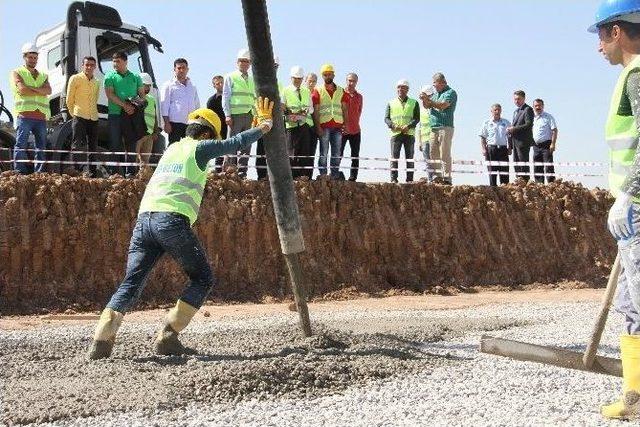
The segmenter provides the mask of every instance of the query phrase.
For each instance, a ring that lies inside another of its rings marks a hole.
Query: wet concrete
[[[457,356],[425,352],[424,343],[436,342],[458,336],[472,330],[483,331],[518,326],[523,322],[502,318],[472,319],[432,318],[419,311],[408,311],[401,315],[378,312],[361,317],[314,322],[315,336],[308,339],[302,339],[291,316],[266,316],[250,319],[233,319],[225,321],[196,320],[183,334],[183,342],[199,351],[198,355],[179,357],[153,356],[151,343],[158,325],[146,323],[124,323],[111,359],[91,362],[84,357],[92,330],[91,326],[44,326],[29,330],[0,331],[0,359],[3,402],[0,422],[8,424],[40,423],[50,421],[68,422],[107,413],[133,413],[151,416],[159,412],[167,413],[194,403],[230,405],[249,400],[275,400],[283,398],[306,398],[329,395],[376,380],[383,380],[415,373],[430,373],[433,369],[462,362]]]

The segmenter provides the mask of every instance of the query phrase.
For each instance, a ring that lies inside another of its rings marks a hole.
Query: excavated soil
[[[588,190],[578,184],[559,182],[545,186],[529,183],[498,188],[423,184],[403,185],[323,181],[300,181],[295,183],[299,203],[306,248],[302,258],[310,295],[315,298],[405,294],[428,292],[444,293],[476,287],[522,288],[537,283],[576,281],[595,287],[604,284],[616,247],[603,225],[612,199],[605,190]],[[130,235],[148,176],[135,179],[96,179],[44,174],[22,176],[5,171],[0,176],[0,307],[3,314],[86,308],[95,309],[103,305],[122,279]],[[242,181],[234,176],[210,176],[196,229],[219,280],[210,297],[214,301],[280,301],[290,297],[285,264],[281,255],[268,182]],[[187,280],[173,261],[165,257],[156,267],[141,298],[143,306],[151,307],[174,302]]]
[[[430,353],[423,345],[459,336],[470,331],[497,330],[527,324],[513,319],[441,319],[415,312],[380,319],[378,331],[355,332],[350,329],[367,322],[360,320],[333,322],[325,327],[315,323],[316,335],[308,339],[300,338],[294,322],[267,317],[250,321],[235,320],[226,322],[195,321],[183,335],[183,342],[199,351],[196,356],[166,357],[153,355],[150,346],[157,325],[125,323],[121,331],[112,358],[99,361],[89,361],[84,358],[93,326],[44,327],[31,330],[0,331],[0,356],[3,402],[0,414],[0,423],[23,424],[53,421],[79,421],[83,418],[109,413],[141,413],[151,417],[159,412],[170,412],[194,403],[232,405],[242,401],[293,398],[305,399],[333,394],[374,381],[418,373],[429,374],[434,368],[461,362],[454,355]]]

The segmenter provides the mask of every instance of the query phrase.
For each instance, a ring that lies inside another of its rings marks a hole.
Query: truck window
[[[59,67],[59,62],[61,59],[61,49],[60,44],[49,51],[47,55],[47,69],[50,70],[57,68],[58,65]]]
[[[138,44],[135,41],[123,39],[119,39],[112,37],[106,37],[101,35],[101,36],[96,37],[96,44],[98,59],[98,64],[100,71],[103,75],[107,73],[113,69],[112,64],[112,55],[119,51],[124,51],[128,57],[128,69],[136,74],[144,71],[141,67],[142,62]]]

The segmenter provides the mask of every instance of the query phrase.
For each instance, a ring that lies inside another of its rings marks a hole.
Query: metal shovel
[[[600,311],[593,329],[592,335],[584,354],[564,349],[548,346],[537,345],[483,335],[480,342],[480,351],[484,353],[508,357],[516,360],[536,362],[566,368],[622,377],[622,367],[619,359],[597,356],[597,351],[612,301],[616,291],[620,269],[619,255],[617,255],[610,275]]]

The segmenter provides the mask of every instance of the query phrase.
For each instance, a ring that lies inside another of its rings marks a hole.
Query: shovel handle
[[[591,368],[595,360],[597,351],[606,322],[611,304],[617,288],[618,279],[620,272],[620,255],[617,253],[609,278],[600,311],[594,326],[590,341],[585,351],[583,358],[583,363],[587,368]]]

